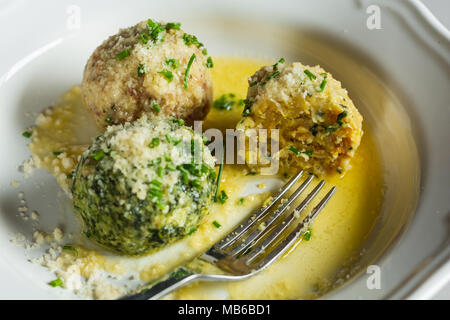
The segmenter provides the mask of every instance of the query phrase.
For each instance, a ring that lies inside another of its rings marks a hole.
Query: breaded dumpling
[[[341,87],[340,81],[333,79],[332,75],[318,66],[305,66],[300,63],[286,64],[282,58],[278,63],[272,66],[263,67],[250,78],[247,98],[242,120],[237,124],[237,129],[243,130],[254,129],[279,129],[279,153],[269,154],[272,159],[278,158],[281,172],[293,173],[302,168],[321,176],[334,172],[342,173],[350,167],[349,163],[359,145],[363,134],[362,127],[362,117],[349,97],[347,91]]]
[[[207,51],[195,36],[184,33],[180,28],[180,23],[160,23],[149,19],[129,28],[123,29],[103,42],[92,54],[85,67],[82,84],[82,96],[83,102],[95,119],[99,127],[103,128],[111,124],[118,124],[137,119],[143,114],[157,113],[182,119],[188,123],[203,119],[209,111],[212,101],[212,80],[210,70],[213,64],[211,58],[207,56]]]

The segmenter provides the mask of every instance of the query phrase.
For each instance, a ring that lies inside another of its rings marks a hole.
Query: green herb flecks
[[[310,80],[315,80],[316,78],[316,77],[312,72],[307,69],[305,69],[304,72],[308,77]]]
[[[228,196],[224,190],[221,190],[217,197],[216,197],[215,201],[220,203],[223,204],[228,200]]]
[[[54,150],[53,155],[57,157],[58,156],[63,153],[61,152],[63,151],[55,151]]]
[[[309,156],[312,156],[313,152],[312,150],[301,151],[296,148],[293,146],[289,146],[289,148],[288,149],[297,155],[305,154]]]
[[[150,148],[154,148],[160,145],[160,138],[156,137],[155,138],[154,137],[149,145]]]
[[[32,136],[32,132],[28,131],[24,131],[22,134],[22,136],[24,136],[26,138],[30,138]]]
[[[178,60],[173,58],[168,58],[170,59],[166,59],[165,64],[170,67],[174,69],[177,69],[179,65],[179,61]]]
[[[309,241],[311,239],[312,231],[309,227],[304,234],[303,239],[307,241]]]
[[[327,82],[326,80],[323,80],[321,83],[318,91],[321,92],[325,89]]]
[[[214,64],[212,58],[210,56],[207,58],[206,67],[209,68],[213,68],[214,66]]]
[[[220,228],[221,226],[221,224],[217,221],[215,220],[211,223],[215,226],[213,227]]]
[[[105,156],[106,155],[104,151],[102,150],[101,150],[94,152],[91,156],[91,158],[97,161],[98,161],[102,160]]]
[[[130,56],[130,52],[129,49],[126,49],[116,55],[117,60],[122,60],[129,56]]]
[[[138,77],[142,77],[146,72],[146,69],[144,64],[140,64],[137,69],[137,73]]]
[[[173,74],[170,70],[164,69],[163,70],[158,72],[158,74],[160,74],[164,76],[167,80],[170,83],[173,79],[174,78]]]
[[[63,251],[69,252],[75,256],[77,257],[78,255],[78,250],[74,247],[70,245],[64,245],[62,248]]]
[[[155,104],[152,105],[152,110],[153,108],[156,112],[160,112],[161,110],[160,106],[159,105],[155,103]]]
[[[252,102],[250,101],[252,100],[246,99],[243,100],[244,104],[244,109],[242,115],[244,117],[246,117],[250,115],[251,113],[251,108]]]
[[[57,279],[50,281],[48,284],[53,287],[63,287],[63,283],[62,279],[58,278]]]
[[[183,38],[184,42],[187,46],[194,45],[195,45],[199,48],[203,47],[204,45],[200,42],[198,40],[196,36],[185,33],[184,35],[183,33]]]
[[[192,54],[187,65],[187,66],[184,77],[184,88],[187,89],[188,87],[188,83],[189,73],[192,65],[196,57],[196,55],[194,54]]]
[[[172,29],[176,30],[180,30],[181,24],[182,23],[176,22],[170,22],[168,23],[167,23],[165,27],[167,31],[168,30]]]
[[[227,94],[224,94],[222,95],[213,102],[213,107],[220,110],[224,110],[228,111],[231,110],[236,103],[236,100],[234,100],[235,96],[235,94],[231,93]]]

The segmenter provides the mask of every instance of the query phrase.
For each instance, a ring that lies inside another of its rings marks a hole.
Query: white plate
[[[381,288],[370,290],[366,284],[369,274],[362,273],[326,297],[333,298],[366,298],[405,297],[426,298],[434,294],[450,275],[448,244],[450,203],[450,132],[449,83],[450,49],[449,32],[417,1],[369,1],[344,1],[327,0],[295,1],[153,1],[80,1],[74,6],[72,1],[32,1],[2,0],[0,4],[0,30],[3,43],[0,64],[0,101],[3,114],[0,118],[0,139],[3,152],[0,165],[0,298],[62,298],[44,283],[50,276],[40,268],[26,262],[23,251],[10,243],[11,233],[30,231],[16,216],[18,204],[17,191],[25,191],[29,207],[47,212],[42,222],[45,226],[57,226],[62,205],[54,179],[41,171],[17,190],[9,186],[12,180],[22,181],[23,177],[16,167],[30,155],[20,132],[35,121],[33,117],[26,117],[24,112],[36,112],[49,105],[71,85],[80,82],[85,61],[98,43],[121,27],[129,26],[148,17],[182,22],[185,29],[196,34],[207,44],[212,54],[275,57],[283,56],[289,60],[300,60],[308,64],[320,63],[343,82],[375,132],[382,152],[387,174],[387,198],[380,221],[365,245],[366,253],[363,264],[375,264],[380,267]],[[370,29],[372,17],[380,9],[381,29]],[[387,92],[387,96],[371,96],[369,86],[378,86]],[[81,25],[77,24],[76,12],[80,12]],[[45,183],[39,189],[33,184],[39,181]],[[443,10],[450,10],[448,3],[444,2]]]

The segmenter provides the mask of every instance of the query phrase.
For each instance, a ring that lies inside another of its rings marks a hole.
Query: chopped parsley
[[[318,132],[318,126],[319,128],[318,124],[315,123],[309,130],[312,134],[314,136],[316,136]]]
[[[59,278],[56,279],[51,281],[48,284],[53,287],[62,287],[63,285],[63,281]]]
[[[339,115],[338,113],[337,119],[337,123],[340,125],[342,125],[342,119],[346,117],[349,114],[345,111],[341,112]]]
[[[325,89],[327,82],[326,80],[323,80],[320,85],[320,89],[317,91],[321,92]]]
[[[130,56],[130,52],[129,49],[126,49],[124,50],[118,54],[116,56],[117,60],[122,60],[129,56]]]
[[[316,77],[312,72],[307,69],[305,69],[304,72],[308,77],[311,81],[312,80],[316,79]]]
[[[174,121],[172,122],[180,125],[184,125],[185,123],[183,119],[179,119],[175,118],[171,120]]]
[[[311,238],[312,232],[310,228],[308,228],[305,233],[303,237],[304,240],[309,241]]]
[[[221,225],[218,221],[214,220],[212,223],[216,228],[220,228],[221,226]]]
[[[225,191],[223,190],[221,190],[219,195],[217,196],[215,200],[217,202],[221,202],[219,203],[224,204],[228,199],[228,197]]]
[[[163,70],[158,72],[158,73],[162,75],[166,78],[169,83],[173,80],[173,74],[170,70],[164,69]]]
[[[159,105],[155,103],[155,104],[152,105],[152,107],[156,112],[160,112],[161,110],[160,106]]]
[[[155,139],[154,137],[149,145],[150,148],[154,148],[160,145],[160,139],[157,137],[155,137]]]
[[[303,151],[299,151],[298,149],[293,146],[290,146],[288,149],[297,155],[299,155],[303,153],[304,154],[309,155],[307,156],[312,156],[313,152],[312,150]]]
[[[275,72],[271,74],[266,78],[269,80],[273,78],[277,77],[281,74],[280,73],[279,71],[275,71]]]
[[[213,68],[214,66],[214,64],[212,58],[209,56],[207,59],[207,60],[206,64],[207,68]]]
[[[171,58],[170,59],[166,59],[165,64],[170,67],[174,69],[177,69],[179,65],[179,61],[177,59]]]
[[[155,42],[159,41],[157,40],[163,41],[162,32],[166,30],[166,28],[160,24],[150,19],[149,18],[147,22],[148,28],[148,30],[150,38]]]
[[[188,87],[188,80],[190,69],[196,57],[196,55],[194,54],[192,54],[187,65],[187,66],[184,77],[184,88],[187,89]]]
[[[181,23],[177,22],[171,22],[167,23],[165,27],[166,27],[166,30],[174,29],[176,30],[180,30]]]
[[[113,120],[111,118],[107,117],[105,120],[106,123],[110,125],[113,124]]]
[[[102,160],[105,156],[105,152],[102,150],[100,150],[96,152],[91,155],[91,156],[94,160],[98,161]]]
[[[76,248],[70,245],[64,245],[62,249],[63,251],[67,251],[75,255],[76,256],[78,256],[78,252]]]
[[[236,101],[232,98],[235,98],[235,94],[231,93],[227,94],[224,94],[222,95],[217,99],[213,102],[213,107],[220,110],[224,110],[228,111],[231,110],[236,103]],[[243,100],[239,100],[238,105],[241,101]]]
[[[140,36],[142,45],[143,44],[147,44],[149,40],[149,34],[147,33],[141,33]]]
[[[53,155],[57,157],[58,156],[63,153],[61,152],[63,151],[55,151],[54,150]]]
[[[184,35],[183,33],[183,37],[184,43],[188,46],[189,46],[193,44],[197,46],[199,48],[203,47],[203,44],[199,42],[196,36],[185,33]]]
[[[22,136],[27,137],[25,138],[30,138],[32,136],[32,132],[26,131],[25,130],[22,134]]]
[[[137,73],[138,77],[142,77],[146,72],[146,69],[144,64],[140,64],[137,69]]]
[[[247,99],[245,99],[243,100],[244,104],[244,109],[242,115],[244,117],[246,117],[250,115],[251,114],[251,110],[250,109],[252,104],[251,100]]]

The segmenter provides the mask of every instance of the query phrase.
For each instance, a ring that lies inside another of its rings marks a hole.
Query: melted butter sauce
[[[314,298],[327,291],[334,283],[337,272],[348,265],[358,254],[362,244],[374,225],[381,208],[383,185],[381,163],[374,141],[366,126],[365,133],[350,169],[343,178],[337,175],[327,178],[327,186],[337,185],[338,191],[313,224],[311,240],[298,242],[286,255],[265,271],[246,281],[231,283],[195,283],[173,293],[170,297],[180,299],[204,299],[219,298],[242,299],[305,299]],[[255,209],[260,206],[275,188],[263,187],[261,176],[247,176],[245,166],[225,165],[220,189],[225,191],[229,198],[224,205],[213,203],[204,222],[193,235],[153,254],[137,257],[124,257],[91,246],[85,242],[78,244],[81,253],[77,258],[64,252],[60,258],[67,269],[76,261],[84,265],[83,273],[86,277],[95,269],[101,268],[109,272],[121,274],[137,273],[142,281],[150,281],[166,273],[173,268],[192,259],[221,238]],[[74,169],[78,155],[83,151],[91,138],[98,134],[81,103],[79,87],[75,86],[63,96],[57,105],[44,113],[46,117],[39,120],[33,131],[33,140],[30,146],[36,165],[54,174],[62,187],[67,191],[71,182],[66,176]],[[234,93],[237,99],[246,97],[247,78],[263,65],[273,64],[273,62],[234,58],[219,58],[214,59],[213,77],[215,99],[226,93]],[[243,108],[235,106],[231,111],[212,110],[203,124],[203,130],[210,128],[234,128],[239,119]],[[245,187],[250,184],[262,187],[248,194]],[[214,227],[213,221],[220,222],[221,228]],[[319,194],[319,199],[328,191],[328,187]],[[56,157],[54,151],[64,152]],[[281,179],[274,186],[281,186]]]

